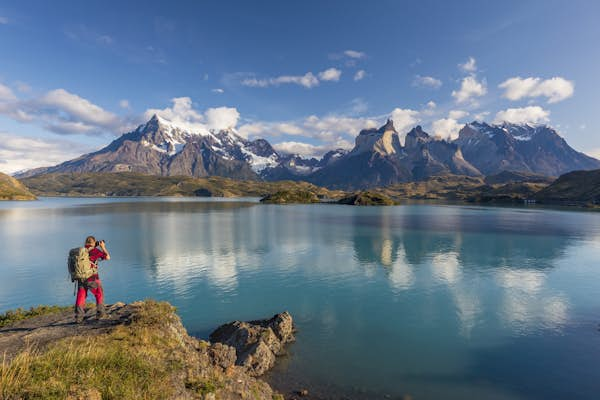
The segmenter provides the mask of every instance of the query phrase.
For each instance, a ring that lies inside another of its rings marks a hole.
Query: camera
[[[96,247],[100,246],[101,241],[102,242],[106,242],[103,240],[98,240],[100,241],[96,241],[95,246]]]

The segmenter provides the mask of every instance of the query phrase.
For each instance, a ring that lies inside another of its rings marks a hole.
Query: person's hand
[[[105,243],[104,239],[103,241],[102,239],[99,243],[99,247],[103,250],[106,250]]]

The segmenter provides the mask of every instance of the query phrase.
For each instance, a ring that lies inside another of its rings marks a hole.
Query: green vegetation
[[[539,202],[551,204],[578,205],[582,205],[596,207],[600,206],[600,170],[593,170],[589,171],[575,171],[560,176],[557,180],[547,187],[536,193],[535,198]]]
[[[121,196],[163,196],[238,197],[263,197],[281,191],[304,191],[313,193],[317,196],[330,197],[339,197],[342,192],[338,192],[319,187],[306,182],[288,181],[271,182],[247,180],[237,180],[215,176],[204,178],[197,178],[185,176],[156,176],[127,172],[118,173],[71,173],[49,174],[26,178],[22,181],[35,193],[41,196],[80,196],[84,197]]]
[[[386,195],[385,194],[368,191],[363,191],[361,192],[355,193],[345,197],[337,201],[338,204],[352,205],[363,206],[387,206],[396,204],[393,200]]]
[[[35,195],[30,192],[23,184],[16,179],[6,174],[0,173],[0,200],[34,200],[36,199]]]
[[[533,198],[536,192],[545,187],[546,183],[514,182],[499,184],[486,184],[484,178],[455,175],[446,175],[442,176],[435,176],[425,181],[402,183],[376,189],[371,191],[385,195],[396,201],[408,199],[419,200],[433,200],[475,202],[517,202]]]
[[[304,190],[281,190],[269,195],[268,195],[261,199],[261,202],[267,204],[301,204],[318,203],[320,202],[319,198],[315,192]]]
[[[173,395],[173,385],[168,378],[172,374],[182,370],[184,362],[177,350],[179,343],[173,335],[165,335],[161,328],[167,326],[174,317],[173,308],[169,304],[147,301],[139,304],[139,309],[130,325],[119,325],[109,333],[90,336],[76,336],[58,340],[52,344],[44,351],[31,348],[21,352],[9,362],[4,362],[0,368],[0,398],[55,399],[64,399],[75,394],[85,394],[89,397],[107,399],[162,399]]]
[[[72,306],[49,306],[41,305],[43,306],[32,307],[27,310],[20,308],[13,310],[8,311],[0,315],[0,327],[6,326],[19,321],[38,316],[60,312],[65,310],[72,309]]]

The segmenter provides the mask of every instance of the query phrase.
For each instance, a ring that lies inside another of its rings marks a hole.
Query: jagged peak
[[[379,132],[383,132],[390,131],[390,130],[396,132],[396,131],[393,120],[390,118],[388,118],[385,124],[378,129]]]

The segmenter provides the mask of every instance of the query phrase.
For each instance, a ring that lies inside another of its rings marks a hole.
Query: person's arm
[[[107,249],[104,241],[101,241],[99,244],[99,246],[104,254],[105,254],[104,259],[106,260],[110,260],[110,255]]]

